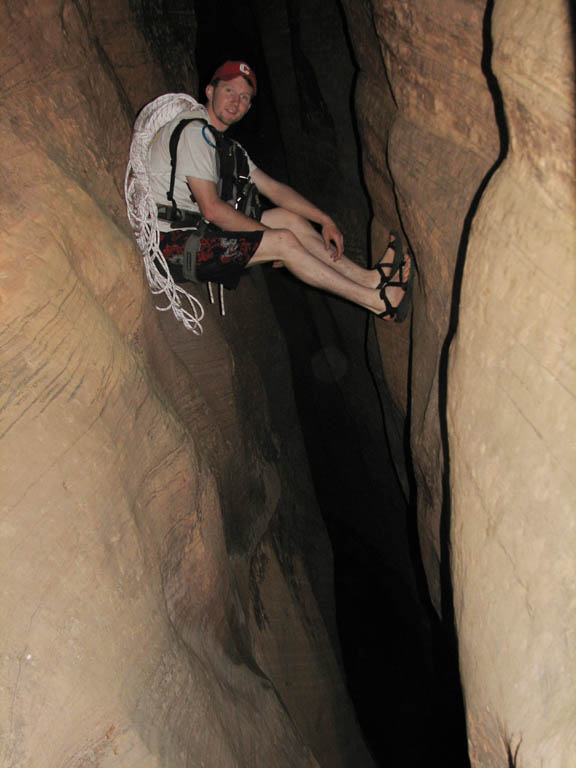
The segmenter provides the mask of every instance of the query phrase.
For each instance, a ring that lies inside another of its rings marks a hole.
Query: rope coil
[[[205,117],[205,109],[192,97],[186,94],[165,94],[152,101],[143,108],[135,122],[125,179],[125,195],[128,219],[133,230],[137,245],[143,257],[145,270],[151,293],[155,295],[164,294],[168,302],[167,306],[156,306],[159,311],[172,310],[175,316],[188,329],[200,336],[203,332],[201,322],[204,316],[202,303],[180,286],[176,285],[159,246],[160,237],[156,203],[152,195],[150,180],[149,149],[159,129],[183,111],[197,111]]]

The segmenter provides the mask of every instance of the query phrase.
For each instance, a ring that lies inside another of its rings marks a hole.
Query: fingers
[[[335,242],[337,252],[336,255],[335,260],[339,259],[343,256],[344,244],[343,236],[338,230],[338,236]]]
[[[343,236],[337,226],[333,222],[328,225],[325,225],[322,230],[322,236],[326,250],[334,250],[332,257],[335,262],[342,257],[344,247]]]
[[[333,260],[336,261],[340,258],[340,256],[336,241],[334,241],[331,237],[327,235],[323,235],[324,246],[327,251],[331,251],[330,255]]]

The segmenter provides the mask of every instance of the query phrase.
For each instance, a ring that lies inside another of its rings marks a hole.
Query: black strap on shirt
[[[177,150],[181,134],[185,127],[191,122],[200,122],[207,126],[207,121],[202,118],[190,118],[181,120],[174,129],[170,138],[169,147],[171,162],[171,167],[170,186],[167,194],[167,198],[171,203],[172,207],[171,220],[176,223],[183,218],[183,212],[179,210],[174,197],[174,191],[177,160]]]
[[[246,153],[238,143],[218,131],[203,118],[187,118],[181,120],[174,129],[170,138],[169,147],[171,162],[170,188],[167,193],[167,197],[172,206],[171,215],[171,222],[180,222],[185,214],[179,209],[174,198],[174,191],[176,172],[178,144],[183,130],[190,122],[199,122],[203,124],[203,133],[209,130],[213,137],[217,155],[219,180],[217,186],[219,198],[242,212],[259,220],[261,213],[261,208],[256,188],[250,181],[249,163]],[[250,200],[250,210],[246,209],[246,200]],[[205,135],[204,139],[210,143]]]

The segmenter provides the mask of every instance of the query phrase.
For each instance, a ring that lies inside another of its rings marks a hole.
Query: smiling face
[[[230,80],[220,80],[216,86],[210,85],[206,86],[207,108],[211,124],[218,130],[223,132],[229,127],[240,120],[250,109],[253,92],[253,88],[242,75]]]

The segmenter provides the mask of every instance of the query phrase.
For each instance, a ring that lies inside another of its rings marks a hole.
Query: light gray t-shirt
[[[212,132],[199,122],[191,122],[182,131],[178,145],[174,194],[177,206],[183,210],[199,212],[199,207],[192,198],[190,189],[186,181],[187,176],[218,183],[217,156]],[[171,166],[169,145],[171,136],[174,129],[182,119],[201,116],[207,117],[207,113],[195,112],[182,112],[159,130],[152,143],[150,151],[150,174],[152,193],[155,201],[160,204],[171,206],[166,195],[170,185]],[[159,220],[159,231],[170,231],[170,223]],[[253,162],[248,158],[250,173],[256,168]]]

